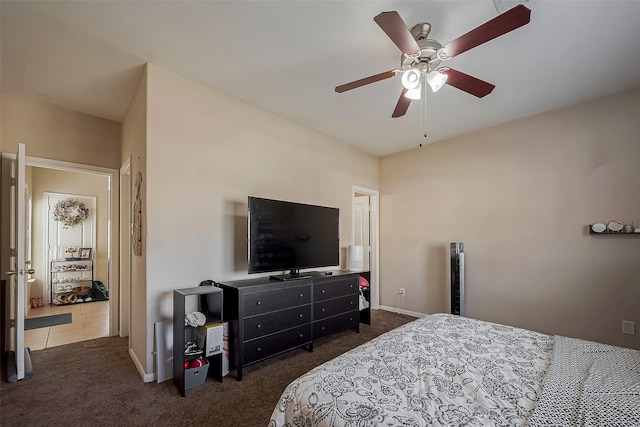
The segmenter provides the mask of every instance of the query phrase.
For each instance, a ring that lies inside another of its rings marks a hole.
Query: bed
[[[345,426],[349,427],[384,426],[640,426],[640,351],[558,336],[551,336],[532,331],[446,314],[437,314],[424,317],[388,332],[315,368],[293,381],[282,394],[269,422],[269,427],[294,426]]]

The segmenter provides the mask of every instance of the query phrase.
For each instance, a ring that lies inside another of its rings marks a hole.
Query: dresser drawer
[[[311,327],[309,324],[301,326],[264,337],[248,341],[244,343],[244,364],[248,364],[279,353],[287,350],[307,344],[311,342]]]
[[[311,320],[311,305],[305,305],[266,314],[249,317],[244,319],[243,323],[244,329],[244,339],[248,340],[277,332],[286,329],[305,324],[309,324]]]
[[[275,290],[268,290],[263,292],[251,293],[244,296],[244,317],[260,314],[306,304],[310,304],[311,300],[311,284],[308,285],[291,287]]]
[[[359,312],[355,309],[354,311],[331,317],[313,323],[313,328],[314,340],[334,333],[345,329],[356,328],[359,326]]]
[[[318,302],[314,304],[314,320],[318,320],[322,319],[346,312],[352,311],[358,309],[358,295],[354,294],[352,295],[346,296]]]
[[[356,277],[345,277],[343,278],[339,278],[323,280],[314,283],[314,301],[319,301],[358,293],[358,281]]]

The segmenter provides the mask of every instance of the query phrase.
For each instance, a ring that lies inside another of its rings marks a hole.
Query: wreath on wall
[[[65,229],[75,226],[82,223],[88,218],[89,210],[83,203],[77,200],[69,199],[57,202],[54,208],[53,216],[54,220],[62,222]]]

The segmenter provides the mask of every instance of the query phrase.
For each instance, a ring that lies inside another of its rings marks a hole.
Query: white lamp
[[[446,82],[448,76],[436,70],[431,70],[427,75],[426,79],[433,92],[437,92]]]
[[[419,100],[421,97],[422,86],[420,83],[418,86],[412,89],[407,89],[404,96],[410,99],[415,100]]]
[[[415,89],[420,84],[420,80],[421,74],[419,70],[413,68],[406,70],[403,74],[401,79],[403,87],[408,90]]]

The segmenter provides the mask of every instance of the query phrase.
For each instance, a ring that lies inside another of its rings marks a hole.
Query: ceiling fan
[[[391,70],[338,86],[334,90],[340,93],[402,74],[403,89],[392,115],[393,119],[405,115],[412,99],[420,99],[420,94],[427,83],[434,92],[440,89],[445,83],[480,98],[490,94],[496,86],[492,84],[449,67],[440,67],[441,63],[482,44],[516,29],[529,23],[531,10],[520,4],[481,25],[443,46],[439,41],[427,38],[432,26],[428,23],[419,23],[410,30],[396,11],[383,12],[377,15],[374,20],[402,52],[400,69]]]

